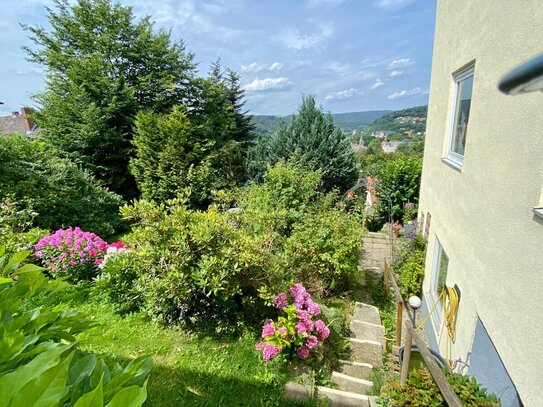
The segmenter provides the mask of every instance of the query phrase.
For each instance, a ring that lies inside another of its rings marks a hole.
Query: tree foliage
[[[54,229],[64,226],[79,226],[105,236],[115,233],[123,224],[119,214],[119,207],[122,203],[121,197],[105,188],[87,172],[68,160],[57,156],[55,152],[43,142],[14,134],[10,136],[0,137],[0,198],[4,200],[10,198],[37,212],[32,219],[32,225],[47,229]]]
[[[186,52],[183,42],[172,42],[168,32],[153,30],[153,25],[148,17],[137,21],[131,8],[106,0],[78,0],[74,3],[64,0],[55,0],[55,8],[47,8],[50,30],[37,26],[25,26],[36,46],[34,49],[26,48],[29,60],[44,65],[47,73],[46,90],[35,97],[42,109],[35,114],[35,120],[45,131],[45,139],[58,148],[68,157],[81,164],[111,188],[127,197],[134,196],[135,188],[134,182],[127,169],[128,162],[133,150],[131,143],[133,121],[137,112],[144,109],[162,112],[169,110],[172,105],[186,102],[191,99],[193,78],[195,67],[192,54]]]
[[[398,154],[378,171],[378,183],[377,194],[379,198],[379,204],[378,209],[382,219],[388,219],[388,213],[389,211],[388,202],[389,197],[392,202],[392,216],[394,221],[402,222],[404,211],[404,204],[408,202],[417,203],[418,201],[422,168],[422,159],[415,156],[406,156]]]
[[[328,191],[337,188],[343,191],[353,186],[358,176],[358,171],[355,154],[348,139],[339,127],[335,125],[330,114],[326,115],[317,105],[313,96],[305,96],[297,114],[292,117],[288,124],[283,124],[278,131],[269,135],[260,137],[256,146],[251,150],[249,168],[253,177],[257,180],[262,180],[268,166],[273,165],[283,159],[287,160],[294,156],[307,168],[322,170],[322,176],[323,188]]]

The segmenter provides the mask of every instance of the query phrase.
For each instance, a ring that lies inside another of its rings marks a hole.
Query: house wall
[[[459,285],[461,293],[457,324],[457,338],[450,351],[450,358],[468,361],[478,316],[483,323],[506,369],[526,406],[540,406],[542,398],[543,358],[543,220],[532,215],[532,207],[543,204],[543,94],[538,92],[514,97],[501,94],[497,88],[498,80],[510,69],[543,51],[543,5],[540,0],[509,1],[439,0],[437,6],[436,28],[419,211],[432,214],[426,262],[426,273],[423,292],[429,291],[436,235],[449,257],[447,286]],[[454,88],[453,73],[475,60],[474,81],[463,168],[459,171],[441,161],[447,148],[451,117],[451,107]],[[434,334],[441,352],[445,354],[445,340],[440,327],[434,326]],[[425,309],[431,309],[432,301],[425,295]]]

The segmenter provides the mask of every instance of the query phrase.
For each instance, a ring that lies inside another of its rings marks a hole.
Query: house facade
[[[452,361],[455,371],[471,375],[502,399],[503,406],[543,406],[543,219],[535,208],[543,206],[543,93],[536,92],[518,96],[507,96],[499,92],[497,85],[502,76],[517,65],[543,52],[543,3],[538,0],[509,1],[438,0],[434,49],[422,179],[419,206],[419,218],[428,240],[423,288],[423,314],[429,315],[425,323],[430,346]],[[443,287],[449,287],[449,296],[442,297]],[[448,311],[458,305],[456,314]]]

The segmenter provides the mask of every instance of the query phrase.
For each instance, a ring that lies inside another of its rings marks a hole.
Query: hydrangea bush
[[[262,330],[262,340],[256,344],[256,349],[262,351],[262,357],[264,361],[269,361],[281,353],[286,353],[289,358],[297,357],[302,360],[308,359],[313,351],[320,342],[326,340],[330,334],[330,328],[321,320],[316,318],[320,313],[320,308],[318,304],[314,303],[310,295],[301,283],[296,283],[290,289],[290,293],[293,303],[289,304],[289,299],[287,293],[279,293],[274,300],[274,304],[285,315],[279,317],[277,321],[266,320]]]
[[[43,237],[34,247],[35,251],[35,255],[42,263],[47,268],[50,275],[55,278],[67,276],[71,281],[90,280],[98,274],[98,266],[102,263],[108,247],[108,243],[94,233],[82,231],[78,226],[74,228],[60,229],[50,235]]]

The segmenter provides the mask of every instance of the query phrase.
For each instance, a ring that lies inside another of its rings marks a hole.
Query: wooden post
[[[406,334],[405,338],[404,349],[402,364],[400,383],[402,387],[406,385],[409,371],[409,365],[411,356],[412,342],[412,336],[411,329],[407,326]]]
[[[389,284],[389,273],[388,264],[386,258],[384,260],[384,287],[385,297],[388,298],[389,294],[390,287]]]
[[[396,341],[395,345],[399,347],[400,345],[401,347],[402,328],[403,310],[403,305],[401,301],[398,301],[397,304],[396,326]]]

